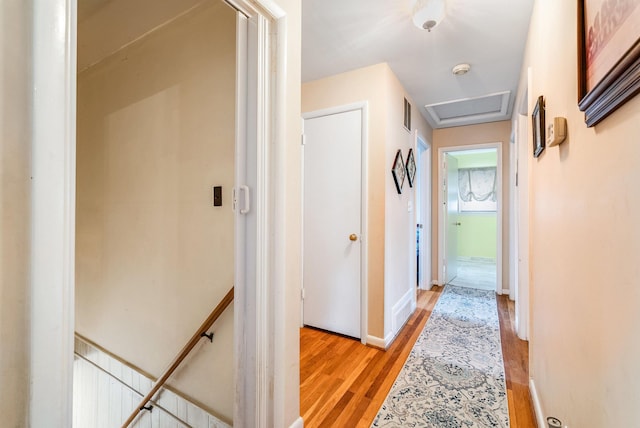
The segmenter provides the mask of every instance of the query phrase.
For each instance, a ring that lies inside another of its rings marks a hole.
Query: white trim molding
[[[72,396],[74,329],[75,247],[76,95],[76,29],[77,5],[75,0],[35,0],[32,6],[33,20],[32,47],[33,69],[31,89],[32,105],[31,209],[30,300],[30,339],[29,370],[30,397],[29,402],[29,426],[67,427],[72,425]]]
[[[248,185],[252,192],[252,208],[246,217],[245,234],[245,258],[244,275],[245,285],[236,293],[235,317],[236,354],[238,358],[236,369],[236,394],[234,422],[237,426],[249,426],[260,428],[285,425],[285,337],[287,330],[284,321],[286,317],[286,205],[285,201],[286,185],[286,102],[286,14],[273,0],[232,0],[232,4],[246,17],[246,80],[240,84],[238,97],[246,90],[247,100],[244,116],[239,118],[246,127],[245,144],[247,159],[251,160],[245,177],[238,176],[236,185]],[[255,239],[255,245],[246,245]]]
[[[366,345],[386,350],[389,347],[393,340],[394,336],[391,331],[385,338],[380,338],[376,336],[368,335],[366,338]]]
[[[535,415],[538,428],[544,428],[546,427],[544,414],[542,408],[540,398],[537,391],[534,380],[533,378],[529,378],[529,388]]]
[[[304,423],[302,417],[298,417],[290,426],[290,428],[304,428]]]

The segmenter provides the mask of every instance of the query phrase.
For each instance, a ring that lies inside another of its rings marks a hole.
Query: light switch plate
[[[213,189],[213,206],[217,207],[222,206],[222,186],[214,186]]]

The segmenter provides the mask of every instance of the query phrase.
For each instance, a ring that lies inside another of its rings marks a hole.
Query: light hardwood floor
[[[419,291],[416,310],[387,352],[362,345],[359,341],[310,328],[301,328],[301,411],[304,421],[305,428],[320,427],[366,427],[370,426],[427,320],[443,288],[435,286],[432,291]],[[527,384],[528,380],[528,343],[518,339],[513,330],[514,304],[505,296],[498,296],[498,304],[501,326],[501,334],[508,393],[511,428],[526,428],[535,427]]]

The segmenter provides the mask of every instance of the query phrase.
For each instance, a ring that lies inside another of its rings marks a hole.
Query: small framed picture
[[[416,166],[414,157],[413,150],[414,149],[410,148],[407,156],[406,167],[406,171],[408,182],[411,188],[413,185],[416,173]]]
[[[402,189],[405,177],[405,166],[402,155],[402,151],[398,150],[396,154],[392,168],[392,173],[398,194],[402,194]]]
[[[545,123],[544,100],[543,96],[539,96],[533,111],[532,116],[533,142],[533,154],[535,158],[539,157],[545,147]]]

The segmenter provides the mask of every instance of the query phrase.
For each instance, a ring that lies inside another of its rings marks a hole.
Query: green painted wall
[[[463,257],[478,257],[495,259],[497,255],[496,239],[497,229],[497,219],[495,213],[488,214],[484,213],[478,214],[460,214],[457,219],[461,224],[458,228],[458,256]]]
[[[459,214],[458,218],[461,225],[458,229],[458,256],[463,257],[479,257],[496,259],[497,255],[496,239],[497,233],[497,218],[495,213],[476,213],[472,214]],[[497,165],[497,152],[494,150],[486,152],[465,154],[454,154],[458,161],[458,168],[465,168],[495,166]]]

